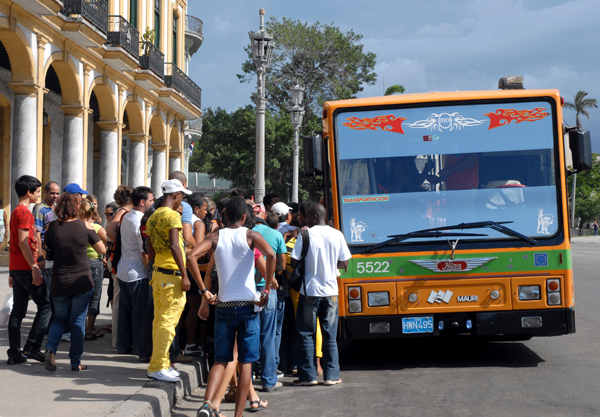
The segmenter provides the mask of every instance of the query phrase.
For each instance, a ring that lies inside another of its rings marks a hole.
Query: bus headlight
[[[518,287],[519,299],[520,301],[527,300],[540,300],[540,286],[538,285],[529,285],[527,286],[520,286]]]
[[[368,306],[371,307],[384,306],[388,306],[390,305],[389,296],[389,292],[385,291],[386,292],[369,292],[368,295]]]

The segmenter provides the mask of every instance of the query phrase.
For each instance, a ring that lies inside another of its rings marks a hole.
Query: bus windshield
[[[334,115],[338,152],[337,173],[341,228],[350,244],[360,245],[381,243],[390,235],[466,222],[493,221],[513,221],[510,228],[524,235],[535,238],[553,236],[559,231],[558,201],[555,166],[554,108],[550,101],[496,101],[483,104],[453,104],[448,106],[367,110],[340,110]],[[499,239],[507,236],[486,228],[485,235],[468,239]]]

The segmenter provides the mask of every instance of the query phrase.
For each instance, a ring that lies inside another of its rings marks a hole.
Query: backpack
[[[117,236],[115,241],[110,243],[107,252],[106,257],[110,260],[111,264],[111,271],[113,274],[117,274],[117,267],[122,255],[122,245],[120,228],[123,217],[129,212],[125,208],[120,208],[116,210],[115,214],[120,210],[126,210],[126,212],[121,218],[119,221],[119,226],[117,230]]]
[[[301,233],[303,244],[301,254],[301,258],[289,277],[290,283],[290,287],[299,293],[301,287],[304,286],[305,296],[306,294],[305,271],[306,256],[309,248],[310,243],[308,230],[304,229],[300,231]]]

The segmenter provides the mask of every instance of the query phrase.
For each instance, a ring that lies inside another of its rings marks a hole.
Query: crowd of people
[[[161,197],[155,200],[152,188],[119,186],[114,195],[114,201],[104,208],[106,223],[103,228],[96,198],[74,183],[61,189],[57,182],[46,183],[41,203],[41,182],[27,174],[16,180],[15,190],[19,200],[10,217],[10,281],[15,301],[9,320],[9,366],[32,359],[43,362],[47,371],[57,371],[55,356],[61,341],[70,341],[69,355],[71,371],[88,369],[81,361],[85,342],[112,333],[112,346],[120,354],[131,355],[148,364],[147,378],[170,382],[180,381],[176,363],[193,361],[193,357],[209,357],[212,362],[204,401],[197,415],[204,417],[219,416],[222,401],[236,402],[236,416],[241,416],[248,400],[252,412],[268,406],[268,401],[259,397],[252,383],[253,376],[260,378],[263,392],[271,392],[284,386],[277,380],[285,375],[296,377],[291,385],[304,386],[318,385],[318,375],[323,375],[324,386],[341,384],[336,339],[338,316],[338,270],[346,268],[351,255],[342,233],[327,225],[325,208],[319,203],[286,204],[275,194],[268,194],[260,205],[247,198],[243,190],[234,190],[231,197],[215,202],[201,193],[188,191],[186,174],[175,170],[161,186]],[[109,282],[107,295],[112,314],[111,323],[99,330],[96,325],[105,277]],[[30,297],[37,306],[37,314],[22,350],[19,331]],[[304,283],[298,292],[291,288],[289,277],[299,262],[303,261]],[[41,347],[47,333],[47,343]]]

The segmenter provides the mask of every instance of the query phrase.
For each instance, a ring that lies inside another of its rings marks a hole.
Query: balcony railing
[[[150,70],[154,72],[158,76],[162,79],[164,79],[164,54],[150,42],[140,42],[139,59],[139,64],[141,69]]]
[[[82,18],[86,20],[93,26],[105,35],[107,34],[108,1],[104,0],[63,0],[63,7],[62,14],[67,16],[76,15],[81,15]]]
[[[174,63],[165,63],[165,85],[170,88],[173,88],[179,92],[195,105],[199,108],[201,108],[201,89],[180,69]]]
[[[186,31],[194,32],[197,33],[202,36],[203,22],[203,21],[197,18],[192,16],[186,15]]]
[[[107,43],[112,46],[120,46],[132,55],[133,57],[138,58],[139,54],[139,31],[129,23],[126,19],[121,16],[108,16],[108,30]]]

